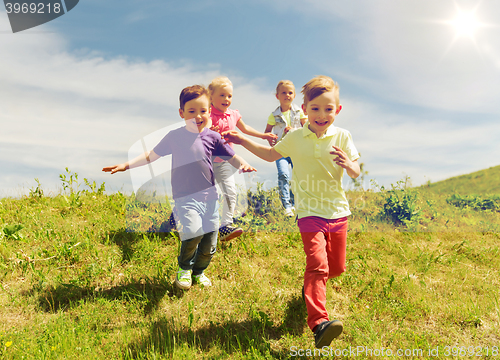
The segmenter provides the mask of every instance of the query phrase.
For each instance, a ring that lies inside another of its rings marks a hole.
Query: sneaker
[[[325,346],[329,346],[332,340],[337,337],[341,334],[343,330],[343,326],[341,321],[337,320],[331,321],[324,321],[317,326],[314,334],[315,340],[315,344],[316,348],[322,348]]]
[[[176,231],[176,225],[174,217],[172,213],[167,221],[163,222],[160,227],[160,232],[171,232]]]
[[[212,286],[212,284],[209,278],[203,273],[201,274],[195,275],[194,274],[192,278],[194,283],[200,284],[206,287]]]
[[[288,208],[286,209],[285,210],[285,216],[289,217],[293,217],[294,216],[294,212],[293,212],[292,208]]]
[[[235,227],[231,225],[226,225],[219,228],[219,237],[220,241],[228,241],[239,236],[243,233],[243,229],[239,228],[240,227]]]
[[[190,288],[192,284],[191,273],[193,272],[190,270],[184,270],[179,267],[176,277],[175,282],[176,286],[181,289],[186,290]]]

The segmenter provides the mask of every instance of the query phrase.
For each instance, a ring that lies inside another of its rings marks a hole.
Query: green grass
[[[221,243],[207,272],[213,283],[211,289],[194,286],[184,293],[173,286],[179,243],[176,234],[148,232],[161,224],[170,208],[162,203],[145,205],[121,194],[106,195],[88,182],[88,190],[82,190],[67,169],[65,192],[53,197],[45,197],[40,185],[23,199],[0,199],[0,359],[286,359],[303,353],[305,358],[326,358],[314,348],[313,336],[306,324],[306,309],[300,295],[305,262],[300,235],[294,221],[272,211],[261,214],[252,208],[240,222],[249,230],[241,237],[228,243]],[[327,308],[330,314],[344,322],[344,333],[331,344],[331,355],[351,349],[345,358],[381,358],[373,350],[407,351],[405,358],[463,358],[464,351],[482,351],[483,358],[500,358],[500,352],[492,353],[492,346],[500,347],[500,217],[496,210],[457,205],[447,201],[455,192],[434,191],[433,186],[406,189],[402,183],[389,190],[348,193],[353,211],[348,235],[347,272],[327,284]],[[254,196],[262,202],[275,201],[275,194],[259,189]],[[373,352],[352,356],[353,349]],[[408,209],[417,212],[407,220]],[[439,356],[429,357],[430,349]],[[479,196],[469,192],[460,196]]]
[[[477,194],[500,194],[500,165],[491,168],[459,176],[426,185],[434,192],[451,194],[455,193],[460,195]]]

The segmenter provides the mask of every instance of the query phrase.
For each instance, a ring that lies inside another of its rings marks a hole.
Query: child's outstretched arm
[[[272,147],[267,146],[259,144],[245,137],[237,131],[233,130],[232,131],[228,131],[221,133],[222,137],[227,141],[225,142],[230,142],[244,146],[248,150],[257,156],[266,161],[271,162],[275,161],[283,157]]]
[[[334,150],[330,152],[330,154],[338,156],[332,160],[338,165],[345,169],[348,175],[353,179],[357,178],[360,174],[360,167],[357,160],[351,161],[345,152],[341,148],[336,146],[332,146]]]
[[[156,154],[152,149],[151,151],[147,151],[134,159],[128,162],[111,166],[105,167],[101,171],[107,172],[111,172],[111,174],[118,172],[126,171],[128,169],[137,167],[145,165],[149,163],[157,160],[160,156]]]
[[[237,123],[236,125],[240,131],[241,130],[244,133],[248,135],[249,135],[263,139],[268,140],[268,142],[271,140],[275,140],[277,139],[277,135],[270,133],[271,132],[262,133],[256,130],[250,126],[244,123],[242,119],[240,119]]]
[[[245,172],[250,172],[257,171],[257,170],[248,164],[244,159],[239,156],[235,154],[232,158],[227,161],[233,166],[233,167],[238,168],[240,173]]]

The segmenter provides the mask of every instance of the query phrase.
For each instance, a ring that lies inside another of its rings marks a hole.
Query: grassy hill
[[[348,192],[353,213],[348,234],[347,272],[327,283],[327,308],[332,317],[343,320],[345,332],[322,352],[315,350],[312,334],[306,324],[306,309],[300,295],[305,262],[300,235],[293,219],[283,217],[275,192],[259,190],[249,196],[263,206],[251,208],[240,221],[246,233],[232,242],[221,243],[207,272],[213,283],[211,288],[196,286],[184,292],[175,288],[173,281],[177,268],[178,238],[176,234],[156,232],[170,209],[162,203],[145,203],[121,194],[104,195],[103,188],[87,182],[87,190],[81,190],[69,175],[63,178],[64,194],[46,198],[40,185],[24,199],[0,199],[0,359],[287,359],[291,357],[377,359],[390,353],[400,358],[461,358],[477,355],[487,359],[500,359],[500,273],[500,218],[497,210],[482,210],[448,201],[459,189],[474,189],[456,181],[453,190],[434,192],[424,188],[405,188],[402,183],[381,192]],[[493,168],[485,171],[483,178],[491,178]]]
[[[429,189],[437,193],[449,193],[447,194],[457,193],[461,195],[474,194],[500,194],[500,165],[461,176],[454,177],[428,185]]]

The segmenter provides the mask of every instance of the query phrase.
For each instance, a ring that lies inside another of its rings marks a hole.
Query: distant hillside
[[[462,195],[473,194],[500,194],[500,165],[494,167],[468,174],[455,177],[427,185],[421,186],[436,193],[454,193]]]

